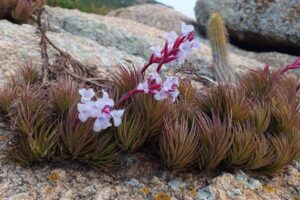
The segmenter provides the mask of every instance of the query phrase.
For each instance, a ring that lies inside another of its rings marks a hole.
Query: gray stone
[[[186,185],[187,184],[180,180],[172,180],[170,181],[169,181],[168,185],[173,189],[171,190],[179,191],[185,187]]]
[[[203,187],[205,188],[200,188],[202,189],[198,190],[196,197],[197,200],[214,200],[216,199],[216,195],[214,191],[212,191],[210,187]]]
[[[241,193],[240,189],[233,189],[228,191],[228,194],[231,198],[235,198],[234,199],[239,197],[242,196],[242,191]]]
[[[63,50],[69,53],[84,64],[98,68],[99,76],[105,77],[109,76],[109,73],[114,71],[119,64],[126,66],[130,66],[133,64],[137,66],[143,66],[149,58],[150,54],[150,47],[159,45],[163,46],[166,32],[129,20],[112,17],[83,13],[76,10],[68,10],[60,8],[53,8],[47,7],[48,19],[50,28],[47,34],[54,44]],[[41,65],[40,49],[39,44],[40,38],[35,34],[36,27],[29,25],[16,25],[6,21],[0,21],[0,61],[0,85],[6,80],[9,75],[15,74],[17,67],[29,59],[39,66]],[[208,68],[212,62],[212,58],[210,49],[207,45],[202,44],[201,48],[193,51],[187,60],[186,65],[196,69],[203,68]],[[238,73],[246,72],[250,68],[264,66],[257,61],[242,57],[234,54],[230,54],[230,58],[233,69]],[[50,48],[49,56],[52,57],[56,52]],[[173,71],[174,67],[167,70]]]
[[[141,5],[124,8],[112,11],[107,15],[114,16],[119,18],[128,19],[162,30],[167,31],[171,31],[176,30],[178,33],[180,30],[180,21],[194,24],[195,22],[191,19],[173,9],[164,6],[158,5],[149,4],[145,5]],[[235,46],[229,44],[229,50],[233,53],[242,56],[250,58],[269,65],[275,68],[279,68],[285,66],[289,63],[293,62],[297,57],[286,54],[277,52],[257,52],[242,50]],[[201,38],[201,43],[210,46],[209,41],[199,35]],[[209,74],[206,68],[200,68],[200,74]],[[202,66],[207,66],[207,63],[203,63]]]
[[[140,183],[137,179],[133,178],[131,179],[127,182],[127,183],[132,186],[137,187],[135,186],[139,186]]]
[[[258,189],[262,187],[262,185],[259,180],[254,179],[245,174],[243,171],[239,171],[237,175],[236,176],[237,180],[241,181],[246,189],[254,190]]]
[[[173,31],[179,32],[181,27],[179,22],[194,23],[196,22],[192,19],[173,9],[165,6],[152,4],[142,4],[144,5],[130,6],[132,7],[123,8],[111,11],[107,16],[112,16],[120,18],[133,20],[140,23],[163,30],[168,32]]]
[[[216,11],[220,12],[224,19],[225,23],[230,35],[242,41],[245,41],[254,45],[256,44],[254,43],[271,46],[278,45],[300,49],[300,20],[299,16],[300,8],[300,0],[290,0],[286,1],[280,0],[273,0],[269,1],[265,0],[260,1],[254,0],[228,0],[224,1],[216,0],[198,0],[195,9],[197,21],[204,27],[206,26],[208,18],[212,12]]]

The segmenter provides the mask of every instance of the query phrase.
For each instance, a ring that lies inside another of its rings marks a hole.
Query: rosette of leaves
[[[115,73],[112,76],[112,84],[114,96],[114,99],[118,99],[123,95],[124,95],[131,90],[135,89],[138,85],[143,79],[138,69],[134,66],[127,68],[123,66],[119,66]]]
[[[51,110],[47,104],[43,97],[45,92],[40,88],[36,86],[34,87],[26,86],[24,85],[21,90],[19,97],[14,104],[10,111],[10,115],[11,123],[14,128],[11,141],[8,146],[6,151],[10,159],[23,163],[32,163],[32,162],[48,160],[52,159],[55,154],[57,150],[57,130],[51,119]]]
[[[228,155],[225,160],[226,165],[233,168],[245,168],[249,167],[249,160],[252,155],[255,151],[255,145],[254,145],[256,141],[255,139],[256,135],[255,129],[249,125],[239,125],[241,124],[237,125],[233,128],[231,138],[232,136],[232,144],[230,149]]]
[[[164,118],[169,109],[171,105],[171,104],[170,100],[166,100],[158,101],[154,100],[152,95],[137,95],[133,100],[132,105],[135,105],[140,112],[143,119],[145,119],[144,124],[145,122],[145,131],[147,130],[148,132],[147,139],[152,139],[160,134],[161,134],[164,123]]]
[[[122,122],[120,126],[116,129],[116,137],[119,147],[124,151],[131,152],[135,151],[142,146],[145,142],[147,138],[149,133],[147,129],[146,130],[147,122],[143,115],[136,105],[132,104],[128,105],[122,118]]]
[[[241,77],[240,82],[240,86],[245,93],[246,97],[251,100],[255,102],[265,102],[269,100],[273,94],[278,77],[279,78],[278,74],[271,72],[267,66],[263,69],[252,70]]]
[[[284,134],[278,134],[274,135],[272,134],[268,134],[267,137],[269,144],[270,153],[269,153],[271,161],[269,164],[259,169],[258,170],[258,171],[272,176],[276,174],[282,170],[283,168],[289,164],[295,159],[299,152],[299,139],[293,142],[298,145],[298,148],[295,148],[295,145],[291,145],[291,144],[288,140]]]
[[[31,133],[25,133],[17,131],[12,133],[12,138],[8,144],[6,148],[6,153],[11,160],[24,164],[31,164],[35,162],[38,162],[50,160],[54,158],[57,151],[57,135],[58,137],[57,129],[53,123],[50,127],[47,123],[51,123],[48,121],[42,125],[38,126],[35,124],[35,130]],[[50,118],[46,119],[42,119],[43,117],[42,114],[39,118],[41,122],[45,120],[49,120]]]
[[[40,78],[40,74],[38,69],[36,67],[35,68],[31,62],[28,62],[21,66],[18,71],[23,81],[27,84],[34,84],[38,82]]]
[[[255,127],[256,133],[261,134],[265,133],[269,129],[271,121],[271,105],[267,103],[261,103],[263,102],[259,103],[258,103],[252,106],[249,117],[247,121],[249,122]]]
[[[7,116],[9,113],[10,108],[15,100],[17,99],[18,93],[18,88],[17,84],[15,80],[11,80],[2,87],[0,87],[0,115],[4,116],[2,117],[7,117]]]
[[[119,159],[119,149],[115,138],[114,137],[113,133],[111,131],[107,131],[99,134],[98,137],[97,141],[99,145],[97,147],[93,153],[91,157],[89,162],[99,167],[104,167],[113,166]]]
[[[39,78],[39,72],[36,68],[35,69],[29,61],[19,68],[18,72],[20,76],[21,77],[15,78],[10,78],[6,84],[2,87],[0,89],[0,114],[6,116],[9,114],[9,110],[14,101],[17,99],[18,95],[20,92],[21,88],[28,84],[34,84],[38,82]],[[26,86],[29,87],[31,86]]]
[[[267,140],[264,135],[259,135],[256,133],[256,129],[253,125],[249,124],[239,124],[234,127],[232,131],[232,144],[229,151],[224,163],[228,168],[232,169],[255,170],[265,166],[272,162],[272,153],[269,148],[269,144]]]
[[[159,142],[160,152],[161,161],[167,168],[178,171],[186,170],[192,168],[197,162],[198,149],[199,141],[198,135],[196,130],[196,126],[194,122],[190,123],[188,119],[183,115],[179,113],[170,114],[165,118],[164,123],[164,127],[163,132],[160,136]]]
[[[116,135],[119,145],[122,150],[131,152],[136,150],[142,146],[147,140],[151,140],[155,138],[162,132],[163,125],[164,121],[164,117],[169,109],[170,103],[171,102],[167,100],[163,101],[155,101],[151,95],[139,94],[132,98],[131,103],[126,105],[126,110],[122,119],[122,124],[117,128]]]
[[[206,95],[199,99],[199,105],[200,109],[210,117],[217,115],[221,120],[230,117],[230,121],[233,123],[243,122],[249,115],[250,111],[250,105],[246,98],[245,93],[241,90],[240,90],[233,86],[227,85],[218,85],[208,90]]]
[[[64,77],[65,78],[62,78],[58,79],[58,81],[51,84],[49,90],[49,101],[52,107],[53,113],[61,119],[61,118],[66,116],[70,110],[72,106],[80,100],[80,96],[78,91],[79,87],[76,82],[72,81],[72,79]]]
[[[232,136],[231,138],[232,133],[231,126],[232,126],[230,118],[225,118],[222,120],[216,115],[213,114],[211,118],[203,113],[199,112],[196,117],[196,123],[200,142],[199,147],[198,161],[200,170],[210,170],[214,169],[219,166],[219,165],[226,157],[231,147],[232,141]]]
[[[108,166],[112,164],[116,161],[117,155],[117,146],[113,138],[113,133],[110,129],[96,134],[93,130],[93,120],[89,120],[84,123],[79,120],[77,110],[73,107],[72,107],[64,120],[62,120],[59,126],[59,140],[58,144],[60,153],[63,158],[85,162],[92,162],[100,166]]]
[[[178,98],[180,102],[185,102],[193,106],[197,106],[197,102],[199,99],[196,89],[192,86],[192,84],[190,80],[181,80],[180,83],[179,88],[180,94]]]
[[[270,125],[268,130],[271,132],[276,133],[281,133],[279,132],[287,133],[291,132],[298,124],[299,123],[298,114],[295,108],[294,108],[289,104],[279,101],[274,98],[272,99],[271,116],[271,120]]]
[[[46,99],[44,98],[46,91],[39,86],[35,85],[28,85],[25,84],[21,85],[18,97],[13,104],[9,114],[11,122],[16,130],[21,132],[28,133],[32,132],[34,128],[34,124],[36,124],[36,121],[39,121],[39,117],[44,113],[48,116],[51,111]]]
[[[166,100],[162,101],[158,101],[154,100],[152,95],[148,94],[138,94],[128,100],[125,104],[126,110],[123,117],[121,126],[117,128],[116,135],[117,140],[119,145],[122,150],[131,152],[136,150],[142,146],[146,141],[154,138],[161,133],[163,125],[163,119],[168,110],[170,106],[170,101]],[[112,83],[114,87],[114,95],[116,99],[121,97],[137,87],[140,82],[143,82],[143,78],[137,68],[133,66],[134,67],[127,68],[120,66],[117,72],[113,75],[112,79]]]

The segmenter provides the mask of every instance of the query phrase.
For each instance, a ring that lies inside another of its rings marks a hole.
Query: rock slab
[[[142,66],[146,63],[150,56],[150,47],[155,46],[163,46],[166,33],[167,32],[129,20],[113,17],[82,13],[76,10],[71,10],[47,7],[49,27],[47,34],[54,44],[63,50],[67,52],[84,64],[96,66],[99,72],[105,77],[115,70],[118,65],[131,66],[131,65]],[[16,25],[4,20],[0,24],[0,85],[6,80],[8,76],[15,73],[17,68],[28,59],[39,66],[41,63],[40,49],[39,45],[40,39],[36,32],[36,27],[31,25]],[[212,61],[211,50],[207,45],[202,44],[201,48],[193,51],[188,59],[186,64],[191,67],[198,69],[204,69],[211,65]],[[237,72],[244,72],[253,67],[260,67],[263,65],[254,60],[239,56],[234,54],[230,54],[233,69]],[[52,49],[49,50],[50,57],[56,52]],[[175,68],[168,68],[172,71]]]
[[[250,44],[260,44],[268,46],[277,46],[295,49],[296,50],[300,50],[300,0],[238,0],[228,0],[224,1],[216,0],[198,0],[195,7],[195,11],[197,20],[201,25],[205,27],[210,14],[215,11],[220,12],[224,19],[230,35],[231,36],[241,41],[244,41]]]
[[[125,19],[129,19],[137,22],[169,32],[174,31],[179,32],[181,27],[179,22],[194,23],[194,20],[175,10],[166,6],[150,4],[143,4],[145,5],[140,5],[123,8],[111,11],[107,16],[112,16]]]

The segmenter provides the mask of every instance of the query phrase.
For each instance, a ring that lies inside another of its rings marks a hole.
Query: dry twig
[[[101,79],[95,76],[95,69],[88,66],[84,65],[79,61],[74,58],[69,54],[58,47],[49,39],[46,33],[47,26],[43,22],[43,15],[45,12],[45,8],[40,8],[35,10],[34,14],[37,17],[33,19],[37,22],[37,32],[40,36],[41,40],[40,42],[41,52],[41,57],[43,62],[42,67],[42,83],[46,85],[51,75],[56,79],[59,73],[66,74],[77,80],[81,82],[89,83],[97,87],[103,88],[106,85],[101,83],[106,82],[109,80]],[[48,50],[48,45],[58,52],[58,54],[55,60],[51,66],[49,61]]]

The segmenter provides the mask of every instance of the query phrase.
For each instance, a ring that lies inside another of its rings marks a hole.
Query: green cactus
[[[235,76],[229,64],[228,54],[227,37],[227,31],[224,25],[223,19],[222,19],[221,15],[217,12],[216,12],[211,15],[208,23],[207,34],[210,40],[213,55],[214,71],[216,80],[220,82],[233,81],[235,80]]]

